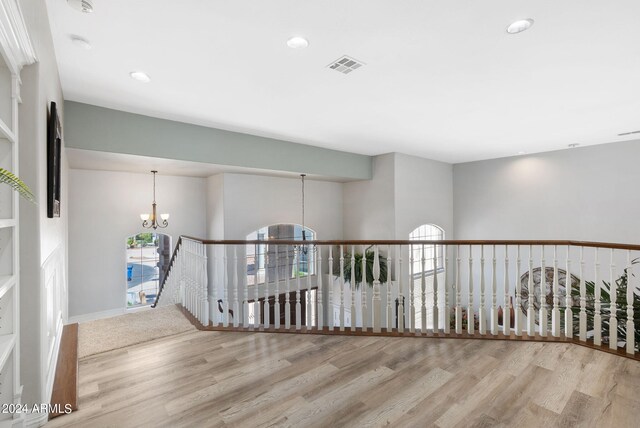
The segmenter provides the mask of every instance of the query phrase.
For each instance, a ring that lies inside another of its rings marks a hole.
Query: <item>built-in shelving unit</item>
[[[19,226],[19,196],[7,185],[1,183],[0,188],[0,406],[21,403],[22,386],[20,379],[20,297]],[[19,5],[17,0],[0,0],[0,79],[0,167],[19,175],[19,160],[18,107],[20,100],[20,72],[23,66],[35,62],[35,56]],[[0,417],[0,427],[16,427],[24,425],[24,414],[1,412]]]
[[[21,390],[19,369],[20,365],[18,344],[19,332],[19,260],[17,244],[19,239],[18,230],[18,197],[9,186],[2,184],[0,188],[0,405],[20,403]],[[19,82],[11,64],[6,62],[6,54],[0,58],[0,167],[18,175],[18,148],[17,125]],[[19,416],[0,412],[0,421],[8,426],[21,421]]]

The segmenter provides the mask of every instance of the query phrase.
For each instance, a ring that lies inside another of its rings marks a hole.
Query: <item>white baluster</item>
[[[344,252],[343,245],[340,245],[340,257],[339,261],[340,271],[340,276],[339,274],[340,280],[339,282],[340,286],[340,295],[339,318],[339,330],[344,332],[345,319],[344,296],[344,290],[345,286],[344,277]]]
[[[223,247],[224,251],[223,259],[224,263],[224,290],[223,313],[223,327],[229,327],[229,308],[228,287],[229,289],[228,262],[227,247],[226,245]]]
[[[579,327],[579,339],[582,341],[586,341],[587,327],[586,300],[586,288],[584,274],[585,261],[584,260],[584,247],[580,247],[580,304]]]
[[[480,271],[481,272],[480,279],[480,305],[478,310],[479,314],[479,332],[482,336],[486,334],[486,305],[485,296],[486,292],[485,283],[485,265],[484,248],[484,244],[479,247],[481,248]]]
[[[473,262],[472,247],[473,246],[469,245],[469,275],[468,296],[467,319],[467,330],[469,334],[474,334],[475,325],[474,306],[474,295],[473,274]]]
[[[232,305],[233,309],[233,326],[238,328],[239,324],[239,313],[238,290],[238,264],[237,249],[235,245],[233,247],[233,270],[232,275],[233,297],[233,301]]]
[[[329,330],[333,330],[335,326],[335,311],[333,302],[334,300],[334,290],[333,269],[333,260],[332,251],[333,247],[331,244],[329,247],[328,263],[329,271],[329,281],[328,288],[329,292],[328,301],[328,314],[329,318],[328,322]]]
[[[627,252],[627,268],[626,275],[627,273],[626,294],[627,313],[626,330],[626,352],[629,354],[635,354],[635,336],[634,313],[633,302],[634,304],[634,291],[635,286],[631,283],[633,276],[630,252],[629,249]]]
[[[491,320],[491,331],[492,335],[498,335],[498,319],[497,296],[497,277],[496,266],[497,262],[496,257],[496,248],[494,244],[492,247],[492,297]],[[505,314],[503,309],[503,324],[504,322]],[[507,309],[505,305],[505,310]]]
[[[521,336],[524,328],[523,324],[524,320],[523,321],[521,294],[521,281],[520,277],[521,265],[521,249],[520,245],[517,245],[516,265],[515,274],[515,288],[514,329],[516,336]]]
[[[248,301],[249,299],[249,295],[248,282],[246,273],[248,272],[248,261],[246,255],[246,244],[244,247],[245,257],[243,257],[243,273],[241,283],[242,281],[242,287],[244,291],[243,306],[243,328],[249,328],[249,305]]]
[[[545,253],[545,247],[543,244],[541,247],[541,271],[540,278],[540,298],[539,321],[539,332],[542,337],[547,336],[548,322],[548,314],[546,300],[547,291],[546,280]]]
[[[426,267],[425,248],[424,244],[421,244],[421,332],[422,334],[426,333],[427,329],[427,317],[426,294]]]
[[[602,342],[602,328],[601,305],[601,288],[599,276],[600,267],[599,258],[599,249],[595,247],[595,281],[594,279],[595,287],[595,303],[594,326],[594,344],[599,346]]]
[[[534,304],[535,292],[533,280],[533,257],[532,244],[529,247],[529,264],[528,287],[528,296],[527,319],[527,334],[530,336],[535,336],[535,309]]]
[[[218,267],[216,257],[216,246],[212,244],[211,249],[211,254],[213,255],[212,264],[211,262],[213,276],[211,274],[211,304],[208,312],[212,315],[211,320],[214,327],[220,326],[220,318],[218,314],[218,283],[216,275],[218,270]]]
[[[618,327],[617,310],[617,285],[615,277],[615,271],[616,267],[614,263],[614,249],[610,249],[610,300],[611,302],[610,307],[609,330],[609,348],[617,351],[617,343],[618,339],[617,332]]]
[[[397,326],[399,334],[404,332],[405,317],[404,304],[404,296],[402,276],[402,246],[396,246],[396,250],[398,267],[397,273],[398,285],[398,295],[397,318]]]
[[[461,268],[460,247],[458,244],[456,247],[456,274],[454,295],[455,303],[455,330],[456,334],[462,334],[462,290],[460,278]]]
[[[439,319],[438,302],[438,280],[437,257],[437,247],[435,244],[433,248],[434,253],[433,260],[433,276],[432,291],[433,295],[432,308],[432,315],[431,319],[433,331],[435,333],[439,331],[439,327],[438,323]]]
[[[386,319],[386,323],[383,321],[386,325],[387,331],[391,331],[393,327],[393,312],[391,303],[392,285],[391,275],[392,271],[391,266],[392,261],[391,254],[391,247],[389,244],[387,247],[387,275],[386,282],[387,300]]]
[[[505,256],[504,275],[503,279],[504,285],[504,300],[503,323],[503,334],[510,337],[511,329],[511,323],[510,316],[512,308],[512,304],[510,296],[509,271],[509,249],[508,245],[505,245]]]
[[[279,286],[279,246],[275,244],[275,276],[274,274],[275,282],[275,291],[274,314],[274,329],[280,329],[280,318],[281,320],[280,308],[279,293],[280,295]]]
[[[290,292],[291,292],[290,285],[290,278],[292,267],[290,263],[289,251],[289,247],[287,244],[286,249],[286,269],[285,282],[286,286],[285,305],[285,327],[288,331],[291,327],[291,315]]]
[[[210,316],[209,318],[210,310],[210,304],[208,292],[209,287],[208,284],[208,273],[207,271],[208,267],[207,263],[206,246],[202,245],[201,261],[202,265],[203,287],[203,293],[204,297],[203,306],[203,318],[202,322],[204,326],[209,326],[210,322]]]
[[[350,278],[351,300],[351,318],[350,329],[352,332],[355,331],[356,325],[356,314],[355,291],[356,287],[355,264],[355,246],[352,245],[351,252],[351,258],[350,262],[351,272]]]
[[[560,320],[561,316],[560,311],[559,288],[558,271],[557,249],[557,245],[554,245],[554,258],[553,273],[554,277],[553,280],[553,297],[552,320],[552,335],[555,337],[559,337],[561,332]]]
[[[310,257],[311,251],[310,246],[308,243],[306,246],[306,284],[306,290],[307,290],[305,294],[306,298],[306,325],[307,329],[312,328],[313,324],[313,314],[312,307],[313,305],[311,289],[312,287],[311,280]]]
[[[566,293],[565,298],[565,336],[568,338],[573,338],[573,318],[572,303],[573,305],[572,296],[572,278],[571,273],[570,246],[567,246],[566,270],[565,289]]]
[[[374,248],[373,273],[373,287],[372,310],[372,323],[373,331],[377,333],[381,331],[381,310],[380,287],[380,275],[379,252],[377,244]]]
[[[318,323],[317,327],[320,331],[324,329],[323,297],[323,286],[322,255],[322,248],[318,246],[314,248],[317,260],[317,309]]]
[[[415,305],[415,287],[414,274],[415,276],[414,267],[414,249],[412,244],[409,248],[410,253],[409,286],[409,292],[410,296],[409,301],[410,306],[409,317],[409,331],[414,334],[415,331],[415,318],[416,314]]]
[[[301,256],[300,255],[302,247],[299,244],[296,248],[296,285],[297,289],[296,290],[296,330],[301,330],[301,324],[302,320],[301,315],[301,305],[300,294],[301,290],[300,279],[300,260]]]
[[[254,286],[254,305],[253,303],[254,311],[254,328],[258,330],[260,323],[261,307],[259,301],[259,288],[258,284],[259,278],[258,272],[259,268],[259,254],[260,246],[256,244],[255,247],[255,252],[254,269],[255,273]]]
[[[268,329],[271,324],[270,315],[269,292],[269,275],[268,277],[269,269],[269,246],[265,244],[265,279],[264,288],[263,319],[264,319],[263,326],[264,329]]]
[[[444,319],[443,332],[446,334],[450,334],[451,311],[451,307],[449,302],[450,276],[450,272],[448,252],[448,246],[443,246],[444,267],[445,271],[444,298]]]
[[[367,298],[367,293],[366,291],[368,286],[367,279],[366,256],[366,246],[362,244],[362,259],[361,270],[362,274],[361,291],[361,303],[362,307],[361,309],[362,331],[367,331],[369,324],[371,318],[368,311]]]

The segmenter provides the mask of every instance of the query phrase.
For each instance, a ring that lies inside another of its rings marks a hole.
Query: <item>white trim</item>
[[[123,308],[118,308],[109,310],[69,317],[68,322],[69,324],[76,323],[82,323],[90,321],[118,316],[126,313],[126,310]]]
[[[36,62],[36,54],[30,39],[28,32],[19,4],[17,0],[0,0],[0,45],[8,65],[11,67],[14,74],[18,75],[23,66]]]
[[[47,373],[47,377],[45,385],[45,402],[50,403],[52,394],[52,390],[54,385],[55,375],[57,367],[57,363],[58,357],[61,341],[63,326],[61,318],[58,323],[56,338],[52,355],[51,360],[49,363],[49,372]]]
[[[24,419],[24,424],[25,428],[34,428],[44,426],[48,421],[48,413],[28,413]]]

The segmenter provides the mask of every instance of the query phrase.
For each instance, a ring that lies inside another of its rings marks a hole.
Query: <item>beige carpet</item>
[[[196,329],[185,317],[177,306],[167,306],[123,315],[79,324],[79,358],[129,346],[140,343]]]

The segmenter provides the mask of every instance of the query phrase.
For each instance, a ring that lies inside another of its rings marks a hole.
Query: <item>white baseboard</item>
[[[43,426],[48,422],[48,418],[49,414],[47,413],[28,413],[24,419],[24,424],[25,428],[35,428]]]
[[[117,308],[119,309],[114,309],[103,311],[86,314],[75,316],[69,317],[68,322],[69,324],[74,323],[81,323],[101,319],[108,318],[116,316],[126,314],[126,308]]]
[[[121,315],[143,311],[149,310],[153,309],[149,306],[141,306],[143,307],[125,308],[121,308],[102,311],[92,313],[69,317],[67,322],[68,324],[77,323],[82,323],[100,319],[103,319]]]

